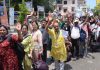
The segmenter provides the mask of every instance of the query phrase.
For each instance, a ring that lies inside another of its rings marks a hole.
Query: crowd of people
[[[64,70],[64,66],[65,62],[68,62],[70,56],[72,60],[78,60],[79,58],[83,58],[87,56],[88,50],[88,48],[92,50],[90,51],[94,51],[95,49],[94,47],[100,46],[100,17],[98,16],[91,16],[85,15],[87,16],[82,16],[79,18],[75,17],[74,19],[73,16],[64,17],[57,19],[59,18],[54,18],[52,14],[48,13],[50,14],[40,21],[38,21],[36,15],[34,17],[34,14],[28,15],[27,17],[27,22],[21,24],[20,21],[16,23],[15,28],[17,30],[17,34],[10,34],[7,27],[3,25],[0,25],[0,70],[36,70],[35,67],[34,63],[35,63],[40,60],[43,60],[43,62],[47,63],[47,49],[49,48],[51,53],[50,55],[52,56],[51,59],[54,60],[55,64],[55,69],[58,70]],[[21,52],[17,53],[18,51],[16,47],[14,46],[16,45],[15,43],[19,44],[21,47]],[[46,70],[41,67],[41,69],[39,70]],[[32,20],[28,20],[30,17],[31,19]],[[49,68],[45,69],[48,70],[48,69]],[[96,43],[95,45],[93,44]],[[23,48],[23,52],[22,50]]]

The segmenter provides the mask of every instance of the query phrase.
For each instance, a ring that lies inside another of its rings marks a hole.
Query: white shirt
[[[71,32],[71,38],[74,39],[78,39],[80,36],[80,29],[78,27],[74,27],[73,25]]]
[[[100,27],[99,25],[97,28],[96,35],[96,39],[99,37]]]

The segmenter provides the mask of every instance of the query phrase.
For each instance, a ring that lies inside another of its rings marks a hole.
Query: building
[[[8,20],[7,9],[5,5],[5,0],[1,2],[0,3],[1,3],[0,10],[0,23],[3,25],[8,26],[9,24],[8,25]]]
[[[86,7],[87,9],[85,0],[57,0],[57,10],[60,12],[66,13],[67,12],[75,13],[78,8],[79,10],[79,8],[85,11],[86,11]]]

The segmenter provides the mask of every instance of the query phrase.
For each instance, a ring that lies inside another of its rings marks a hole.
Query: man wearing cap
[[[73,25],[71,29],[71,36],[72,48],[71,49],[72,57],[78,59],[79,57],[79,43],[80,33],[79,20],[77,19],[75,19]],[[75,56],[74,54],[75,52]]]

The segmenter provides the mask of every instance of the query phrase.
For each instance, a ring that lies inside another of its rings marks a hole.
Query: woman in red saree
[[[15,28],[17,29],[18,32],[18,36],[17,35],[14,35],[12,34],[12,35],[8,35],[8,29],[5,26],[2,25],[0,25],[0,70],[20,70],[20,68],[18,63],[18,58],[16,53],[12,47],[14,47],[14,42],[20,41],[19,40],[21,40],[21,34],[20,34],[20,29],[17,28],[20,28],[20,27]],[[8,35],[8,36],[7,36]]]

